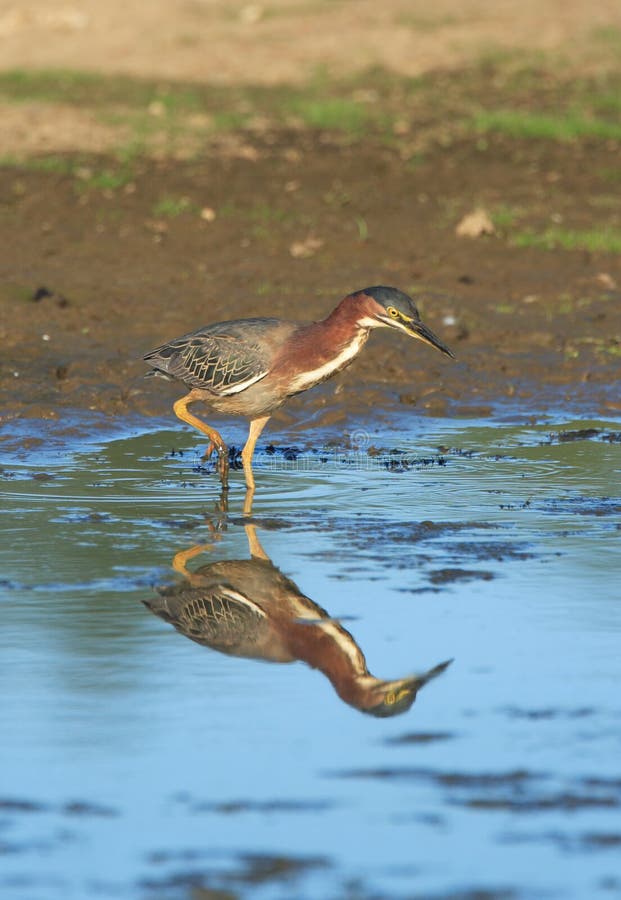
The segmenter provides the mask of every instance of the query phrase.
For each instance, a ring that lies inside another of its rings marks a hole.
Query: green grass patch
[[[523,247],[532,247],[550,250],[558,249],[587,251],[597,253],[621,253],[621,230],[612,228],[590,229],[567,229],[554,226],[539,232],[532,230],[525,230],[513,236],[511,242],[514,246]]]
[[[175,218],[185,213],[198,211],[198,207],[187,196],[178,197],[168,196],[164,196],[155,203],[152,208],[152,214],[157,217],[164,217]]]
[[[457,26],[463,23],[464,19],[461,19],[454,15],[435,15],[431,12],[426,15],[424,14],[418,15],[414,13],[404,13],[397,16],[396,21],[401,26],[419,32],[432,32],[446,27]]]
[[[356,216],[355,221],[358,233],[358,237],[361,242],[367,241],[369,234],[368,225],[366,219],[361,216]]]
[[[617,168],[605,169],[601,170],[597,173],[600,178],[606,182],[614,184],[618,184],[621,183],[621,167]]]
[[[16,102],[29,102],[34,101],[60,103],[71,105],[95,107],[108,105],[112,106],[147,107],[155,102],[161,104],[164,114],[182,110],[193,110],[202,106],[202,88],[180,83],[166,84],[119,75],[110,75],[68,70],[19,70],[0,71],[0,98]]]
[[[36,102],[67,105],[88,109],[108,125],[132,134],[144,153],[155,143],[173,150],[181,144],[216,133],[253,129],[283,129],[294,125],[356,137],[372,135],[398,144],[429,132],[433,142],[440,127],[444,144],[468,127],[481,133],[500,133],[519,138],[565,141],[594,138],[621,140],[621,75],[618,71],[592,78],[573,78],[548,58],[506,53],[457,72],[437,72],[414,78],[403,77],[377,67],[348,78],[333,79],[319,69],[304,85],[218,85],[145,79],[62,70],[14,70],[0,73],[0,98],[9,103]],[[425,152],[425,147],[417,146],[412,152]]]
[[[257,222],[268,224],[282,222],[292,215],[285,210],[277,207],[270,206],[268,203],[256,203],[249,209],[247,213],[250,219]]]
[[[605,114],[610,113],[616,115],[621,114],[621,93],[618,91],[609,92],[606,89],[592,99],[594,109]]]
[[[229,132],[247,128],[251,118],[251,113],[240,109],[229,109],[225,110],[218,110],[212,114],[210,125],[211,130]]]
[[[613,26],[605,26],[596,28],[592,32],[592,36],[594,40],[605,47],[609,47],[614,51],[621,51],[621,28]]]
[[[304,124],[309,127],[324,130],[338,130],[353,133],[361,132],[371,118],[370,110],[360,102],[344,97],[328,97],[324,98],[300,95],[289,100],[286,107],[291,114],[301,119]]]
[[[39,172],[62,175],[72,175],[76,169],[77,163],[75,158],[70,158],[59,155],[47,155],[49,156],[33,157],[22,159],[12,156],[7,156],[0,158],[0,166],[11,168],[18,168],[24,171],[35,172]]]
[[[52,70],[12,70],[0,73],[0,95],[5,99],[16,101],[68,102],[73,103],[80,102],[91,103],[94,91],[98,85],[109,80],[97,75],[78,71]]]
[[[490,213],[493,224],[498,230],[503,231],[513,227],[521,214],[521,211],[514,207],[506,205],[502,205],[494,209]]]
[[[264,118],[277,127],[287,126],[293,116],[309,127],[357,134],[368,124],[374,122],[382,128],[387,116],[380,114],[379,95],[394,90],[396,83],[403,89],[403,80],[385,75],[374,77],[373,91],[377,96],[375,103],[361,101],[351,96],[367,80],[358,78],[335,82],[319,72],[303,87],[281,86],[270,87],[250,85],[232,86],[204,85],[136,79],[125,76],[107,76],[90,73],[55,70],[14,70],[0,73],[0,98],[17,103],[34,101],[88,107],[103,113],[112,124],[131,124],[142,134],[177,126],[197,113],[206,115],[211,131],[232,131],[249,127],[254,117]]]
[[[135,178],[134,153],[120,151],[117,155],[118,166],[108,164],[101,168],[101,159],[82,154],[68,156],[51,154],[44,156],[19,158],[11,156],[0,158],[0,165],[25,172],[36,172],[72,178],[75,190],[80,193],[90,190],[115,191],[124,187]]]
[[[334,0],[297,0],[296,4],[289,4],[261,7],[260,22],[276,19],[291,19],[319,12],[323,9],[330,7],[334,2]],[[240,16],[240,12],[235,3],[230,5],[228,12],[229,17],[233,19],[239,20]]]
[[[544,113],[526,112],[514,109],[503,109],[495,111],[481,112],[474,116],[473,125],[477,131],[502,133],[514,138],[535,139],[543,139],[559,141],[569,141],[581,138],[593,138],[621,140],[621,122],[614,122],[586,116],[580,112],[555,115]]]
[[[243,211],[242,215],[252,223],[251,230],[253,237],[260,239],[266,238],[277,228],[293,220],[294,214],[286,210],[268,205],[263,203],[257,203],[250,208]]]
[[[79,180],[78,185],[78,189],[83,191],[91,189],[105,191],[116,191],[130,183],[134,177],[132,172],[128,168],[123,168],[115,170],[106,168],[101,170],[92,170],[87,167],[83,167],[75,172]]]

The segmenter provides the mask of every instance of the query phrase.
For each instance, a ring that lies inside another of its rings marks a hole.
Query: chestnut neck
[[[370,687],[378,681],[369,674],[363,653],[350,633],[337,623],[331,623],[331,629],[326,628],[326,623],[314,625],[308,622],[302,624],[295,622],[286,627],[284,636],[286,645],[291,655],[322,672],[328,679],[337,693],[343,701],[357,708],[365,708],[368,704],[367,698]]]
[[[329,328],[332,333],[348,334],[351,339],[359,330],[368,331],[370,326],[361,322],[371,317],[371,312],[364,309],[364,296],[359,294],[345,296],[325,319],[316,324]]]

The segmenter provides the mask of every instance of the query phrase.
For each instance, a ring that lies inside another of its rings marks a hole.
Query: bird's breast
[[[368,332],[361,329],[353,339],[336,353],[328,356],[319,347],[313,348],[313,352],[307,356],[305,353],[301,352],[296,356],[299,361],[296,374],[291,379],[288,393],[292,394],[301,392],[328,379],[339,372],[352,362],[364,345],[368,336]],[[310,357],[311,363],[307,362],[308,368],[302,368],[301,363]]]

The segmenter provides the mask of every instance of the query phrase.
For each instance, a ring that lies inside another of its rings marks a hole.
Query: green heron
[[[210,441],[204,458],[216,450],[219,458],[219,471],[224,484],[228,473],[228,452],[220,433],[187,410],[193,401],[203,401],[216,412],[245,416],[250,420],[249,434],[241,455],[247,486],[252,491],[255,485],[251,464],[256,442],[272,413],[290,398],[328,379],[348,366],[362,349],[372,328],[390,327],[431,345],[452,358],[451,350],[422,322],[413,300],[395,287],[376,286],[355,292],[345,297],[326,319],[318,322],[302,323],[271,318],[249,318],[212,324],[180,337],[149,352],[144,358],[152,370],[148,374],[181,381],[190,391],[173,406],[176,415],[208,436]]]
[[[283,663],[299,660],[320,671],[328,678],[339,697],[350,706],[377,717],[387,717],[406,712],[412,705],[420,688],[444,671],[451,661],[443,662],[422,674],[393,680],[379,679],[370,674],[362,651],[351,634],[322,608],[301,592],[294,582],[282,574],[265,553],[255,533],[255,526],[245,525],[252,558],[244,560],[225,560],[209,563],[192,573],[185,568],[189,559],[212,547],[196,546],[175,556],[173,566],[184,578],[183,582],[159,589],[159,596],[143,602],[153,613],[174,626],[177,631],[200,644],[229,655]]]

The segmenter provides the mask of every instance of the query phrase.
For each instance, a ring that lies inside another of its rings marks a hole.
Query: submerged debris
[[[555,432],[551,432],[548,436],[548,440],[542,444],[565,443],[577,441],[597,439],[611,443],[617,443],[621,442],[621,432],[607,432],[600,428],[592,428],[577,429]]]

